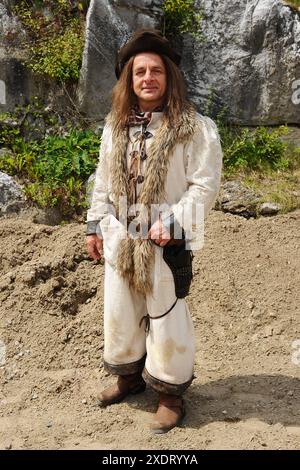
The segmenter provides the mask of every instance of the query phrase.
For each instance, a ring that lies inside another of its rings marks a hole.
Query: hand
[[[100,260],[103,255],[103,240],[101,239],[95,234],[96,235],[90,235],[86,236],[87,251],[88,251],[89,256],[95,260]]]
[[[148,233],[148,237],[152,240],[158,245],[162,247],[166,245],[171,239],[171,236],[169,232],[165,227],[162,222],[160,218],[152,225]]]

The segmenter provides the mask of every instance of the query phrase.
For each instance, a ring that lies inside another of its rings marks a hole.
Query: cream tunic
[[[196,214],[193,208],[202,207],[203,220],[206,218],[216,199],[220,186],[223,155],[217,126],[211,118],[198,114],[196,115],[201,124],[192,137],[186,144],[177,144],[171,156],[165,186],[166,200],[160,203],[167,203],[174,214],[177,221],[187,233],[191,233],[191,227],[193,228],[199,219],[195,220]],[[109,171],[111,154],[113,145],[111,128],[107,124],[104,128],[91,205],[87,213],[87,223],[99,221],[106,215],[113,212],[110,204],[115,204]],[[154,136],[162,122],[163,112],[154,112],[147,129]],[[134,134],[140,130],[140,126],[130,127],[130,140],[134,140]],[[130,141],[127,150],[127,164],[130,166],[129,155],[132,148]],[[146,151],[151,144],[153,137],[146,140]],[[161,219],[167,222],[169,214],[167,210]],[[144,174],[147,163],[147,158],[142,164],[142,173]],[[137,193],[141,188],[142,183],[137,185]]]

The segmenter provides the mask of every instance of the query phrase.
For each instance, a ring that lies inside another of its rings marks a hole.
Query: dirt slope
[[[195,380],[186,394],[187,416],[182,427],[160,436],[152,436],[146,427],[156,407],[157,394],[150,390],[121,404],[103,410],[96,407],[93,398],[96,392],[112,380],[103,370],[101,363],[103,345],[102,322],[103,295],[103,266],[90,261],[85,253],[84,226],[76,224],[50,227],[19,218],[0,220],[0,344],[0,448],[27,449],[62,449],[66,448],[99,449],[300,449],[300,444],[300,289],[300,210],[289,214],[255,220],[212,211],[207,221],[204,247],[195,257],[193,289],[187,300],[194,319],[197,346]],[[293,350],[292,343],[298,339],[299,345]]]

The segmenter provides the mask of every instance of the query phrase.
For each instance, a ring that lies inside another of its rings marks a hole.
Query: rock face
[[[227,107],[227,115],[232,122],[246,125],[291,123],[300,124],[300,12],[279,0],[232,0],[228,2],[221,0],[204,0],[198,2],[206,15],[202,23],[204,42],[198,42],[187,34],[184,38],[182,68],[187,79],[190,96],[201,113],[214,115],[216,111]],[[162,0],[91,0],[87,21],[86,42],[78,97],[81,109],[91,117],[102,119],[110,108],[110,92],[116,80],[114,73],[115,54],[134,30],[144,26],[160,26],[162,17]]]
[[[60,86],[53,81],[32,73],[27,67],[23,65],[23,60],[27,58],[24,48],[24,43],[27,41],[25,32],[17,18],[12,14],[12,9],[19,0],[0,0],[0,112],[13,112],[16,106],[27,104],[36,96],[49,103],[54,103],[56,110],[64,110],[69,103],[69,100]],[[73,91],[69,89],[69,94]]]
[[[206,18],[203,22],[203,31],[207,40],[203,45],[187,40],[184,69],[189,77],[189,88],[194,101],[201,110],[210,85],[215,93],[215,102],[228,107],[228,114],[232,122],[249,125],[263,124],[300,123],[300,102],[297,98],[297,89],[300,93],[300,9],[298,12],[280,0],[232,0],[228,2],[221,0],[205,0],[203,4]]]
[[[214,116],[221,109],[227,110],[227,116],[231,122],[244,125],[273,124],[300,124],[300,11],[281,0],[195,0],[205,14],[201,29],[206,40],[200,42],[187,35],[183,38],[182,67],[191,97],[200,112]],[[86,42],[77,97],[80,108],[90,118],[100,120],[106,115],[110,107],[110,93],[115,82],[114,65],[116,52],[136,29],[147,26],[161,27],[163,15],[162,10],[163,0],[91,0],[86,22]],[[47,99],[49,90],[54,85],[33,75],[22,63],[24,52],[22,45],[26,39],[26,35],[17,19],[10,12],[17,0],[0,0],[0,112],[13,110],[17,104],[22,104],[36,95]],[[62,95],[56,101],[57,107],[64,100]]]
[[[19,211],[24,205],[25,200],[22,200],[22,191],[20,186],[14,181],[12,177],[0,171],[0,216],[6,214]]]
[[[0,0],[0,112],[8,112],[13,111],[16,105],[21,105],[25,103],[27,99],[35,95],[41,95],[41,88],[39,82],[21,62],[25,57],[22,45],[26,39],[26,34],[17,18],[11,13],[11,9],[16,2],[11,0]]]
[[[162,15],[162,1],[158,0],[91,0],[89,10],[87,15],[86,32],[86,41],[82,66],[80,83],[78,93],[78,98],[81,110],[89,116],[98,119],[102,119],[107,113],[111,104],[110,94],[112,87],[116,81],[114,67],[116,51],[126,42],[132,32],[138,27],[156,27],[160,22]]]

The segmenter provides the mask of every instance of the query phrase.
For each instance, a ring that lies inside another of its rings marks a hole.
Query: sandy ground
[[[103,298],[103,266],[89,260],[85,252],[84,226],[79,224],[52,227],[36,224],[20,217],[0,220],[0,396],[0,448],[29,449],[300,449],[300,441],[300,210],[288,214],[254,220],[212,211],[207,220],[204,247],[195,257],[193,286],[188,302],[194,320],[197,348],[195,371],[196,378],[186,394],[187,415],[182,426],[164,435],[150,435],[148,424],[156,408],[157,394],[151,390],[106,409],[95,407],[94,395],[113,380],[103,369],[101,363],[103,347],[102,320]]]

